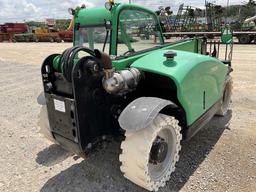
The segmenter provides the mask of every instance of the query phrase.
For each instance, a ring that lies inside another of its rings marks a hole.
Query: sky
[[[86,0],[88,1],[82,0],[0,0],[0,23],[11,22],[19,22],[35,20],[38,21],[45,21],[45,18],[53,18],[57,19],[64,18],[71,18],[67,11],[68,8],[73,8],[79,5],[85,4],[88,7],[95,7],[104,6],[105,0]],[[133,3],[145,6],[154,10],[157,10],[160,5],[165,6],[171,6],[175,13],[180,4],[183,3],[186,5],[190,5],[202,8],[204,5],[205,0],[131,0]],[[226,0],[208,0],[209,2],[213,2],[222,5],[226,5]],[[241,4],[241,2],[247,2],[243,0],[230,0],[230,4]],[[129,0],[115,0],[115,2],[129,2]]]

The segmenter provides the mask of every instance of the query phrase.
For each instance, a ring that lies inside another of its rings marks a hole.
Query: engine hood
[[[174,50],[159,50],[151,53],[135,61],[131,66],[140,69],[140,70],[154,73],[170,77],[171,78],[177,83],[181,83],[185,76],[195,67],[200,64],[205,63],[223,64],[218,60],[209,56],[202,55],[190,52]],[[167,60],[164,56],[165,53],[170,51],[174,51],[173,52],[177,53],[177,55],[174,59],[173,61]]]
[[[173,60],[167,60],[164,54],[170,50],[159,50],[148,54],[140,58],[134,62],[131,66],[143,71],[161,75],[166,76],[176,84],[177,92],[177,97],[181,105],[186,113],[187,125],[190,125],[204,113],[212,106],[222,97],[222,93],[226,75],[228,71],[228,67],[218,60],[209,56],[202,55],[194,53],[184,51],[172,50],[178,54]]]

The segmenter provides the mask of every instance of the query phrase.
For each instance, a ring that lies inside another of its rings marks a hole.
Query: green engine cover
[[[171,60],[167,60],[163,54],[171,50],[159,50],[151,53],[135,61],[131,66],[140,69],[140,70],[154,73],[169,77],[169,78],[175,82],[177,89],[177,93],[178,99],[180,103],[184,109],[186,113],[187,120],[187,124],[190,125],[196,120],[223,96],[222,95],[223,89],[226,75],[228,71],[228,67],[218,60],[214,58],[190,52],[174,50],[177,54],[173,61]]]

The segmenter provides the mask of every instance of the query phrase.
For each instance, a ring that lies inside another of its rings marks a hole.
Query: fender
[[[223,64],[223,63],[215,58],[190,52],[174,50],[172,50],[178,54],[173,60],[168,60],[164,55],[169,50],[159,50],[151,53],[135,61],[131,66],[138,69],[143,72],[148,72],[168,77],[176,84],[177,90],[177,97],[179,102],[181,106],[184,110],[186,114],[186,124],[190,126],[217,102],[222,96],[222,91],[226,76],[228,72],[228,66]]]
[[[150,97],[140,97],[132,102],[124,109],[120,115],[118,120],[121,127],[123,129],[127,131],[137,131],[145,128],[150,125],[153,120],[158,114],[161,110],[167,107],[177,108],[177,105],[168,100],[160,99],[162,98]]]

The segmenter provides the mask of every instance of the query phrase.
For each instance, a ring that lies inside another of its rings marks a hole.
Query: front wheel
[[[221,102],[221,106],[219,110],[216,114],[216,115],[221,116],[225,116],[230,108],[231,103],[231,99],[233,86],[233,81],[231,76],[228,76],[226,80],[225,87],[223,93],[222,101]]]
[[[182,137],[181,133],[181,128],[178,124],[178,120],[173,117],[161,114],[159,114],[147,128],[134,132],[130,133],[127,131],[125,135],[126,139],[122,142],[121,146],[122,152],[119,158],[122,164],[120,168],[126,178],[130,180],[136,184],[150,191],[157,191],[161,187],[165,186],[166,181],[170,179],[171,174],[175,169],[175,165],[179,159],[179,152],[181,149],[181,144],[180,144]]]

